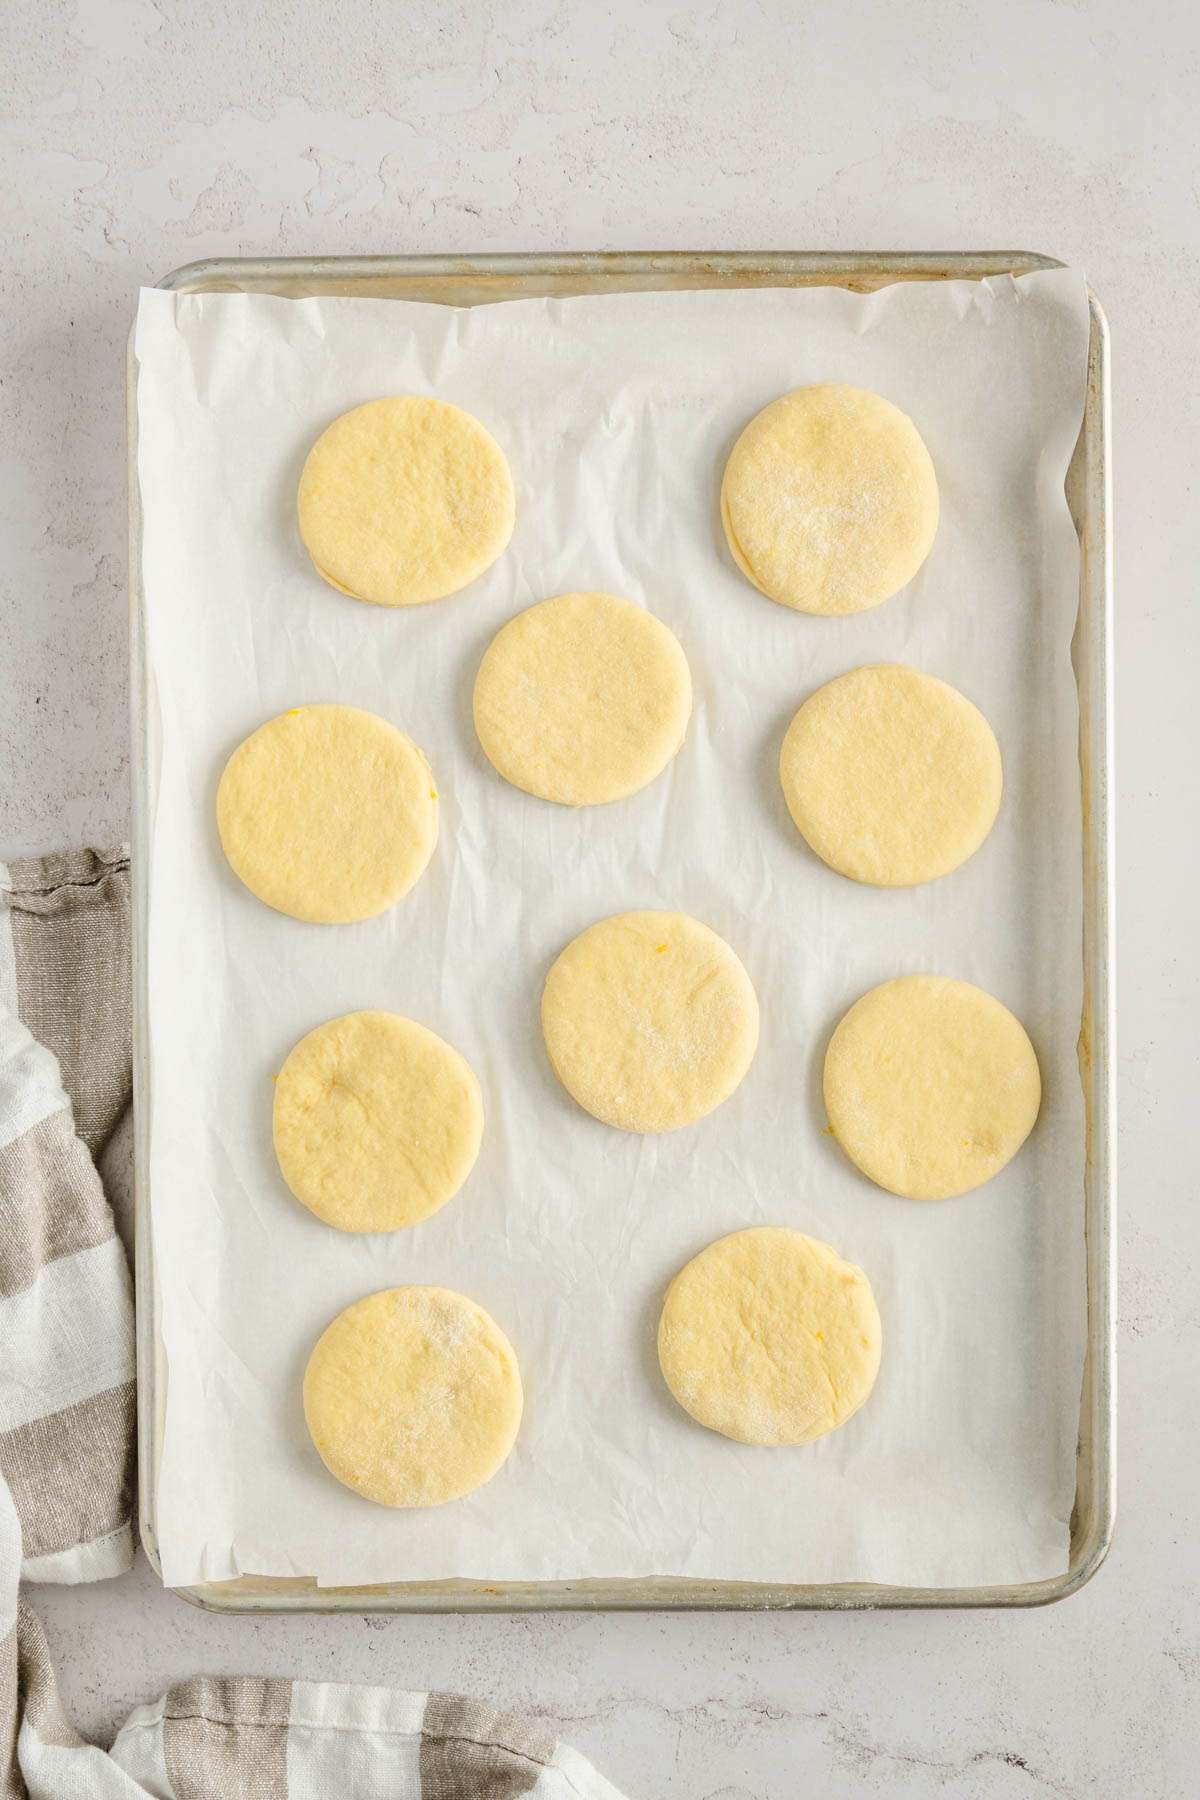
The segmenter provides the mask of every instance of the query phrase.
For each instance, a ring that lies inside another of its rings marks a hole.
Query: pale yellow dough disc
[[[929,553],[936,532],[939,508],[936,478],[928,452],[912,420],[879,394],[843,384],[823,383],[794,390],[765,407],[745,428],[729,456],[721,492],[722,520],[733,557],[751,582],[772,599],[802,612],[832,615],[855,613],[883,602],[911,580]]]
[[[345,705],[319,704],[292,710],[264,724],[240,745],[226,764],[217,792],[217,821],[223,850],[235,873],[263,902],[290,916],[310,922],[344,923],[376,916],[409,890],[427,865],[437,839],[437,798],[431,771],[419,748],[393,725],[371,713]]]
[[[670,1283],[660,1320],[657,1349],[663,1375],[675,1399],[698,1423],[737,1441],[760,1446],[805,1445],[844,1424],[869,1397],[881,1363],[881,1321],[867,1276],[824,1243],[786,1227],[756,1227],[723,1237],[691,1260]]]
[[[481,574],[504,551],[513,530],[515,511],[512,479],[503,451],[477,419],[453,405],[430,397],[406,395],[367,402],[338,417],[317,439],[303,467],[297,507],[301,536],[320,574],[343,592],[383,606],[424,604],[457,592]]]
[[[681,747],[690,713],[692,693],[689,667],[677,639],[661,621],[633,602],[604,592],[572,592],[535,604],[508,622],[494,638],[481,664],[474,691],[474,723],[484,751],[501,775],[524,791],[555,802],[574,806],[609,802],[633,794],[655,778]]]
[[[957,868],[980,846],[995,820],[1003,788],[1000,752],[987,720],[964,696],[946,683],[903,664],[862,666],[822,686],[798,711],[784,738],[780,761],[781,783],[793,820],[813,850],[834,869],[856,881],[890,887],[923,883]]]
[[[943,1199],[971,1191],[998,1173],[1021,1147],[1037,1119],[1041,1097],[1040,1071],[1034,1049],[1022,1025],[1000,1001],[973,985],[952,978],[920,975],[893,979],[869,991],[843,1017],[830,1042],[824,1065],[824,1096],[831,1128],[841,1147],[862,1172],[886,1190],[914,1199]]]
[[[438,1035],[412,1020],[384,1011],[362,1011],[336,1018],[310,1031],[288,1055],[274,1087],[273,1138],[280,1169],[292,1193],[324,1222],[350,1232],[386,1232],[412,1225],[438,1210],[459,1190],[477,1158],[483,1129],[483,1107],[478,1081],[464,1058]]]
[[[583,1108],[603,1122],[631,1132],[649,1133],[677,1129],[707,1115],[733,1092],[748,1071],[757,1043],[760,1011],[750,978],[730,946],[707,926],[680,912],[634,911],[599,921],[574,939],[551,966],[542,997],[542,1024],[549,1057],[560,1082]]]
[[[304,1413],[315,1446],[332,1475],[359,1494],[386,1506],[405,1508],[430,1506],[457,1499],[487,1482],[503,1464],[514,1443],[522,1413],[522,1387],[515,1351],[486,1310],[457,1292],[436,1287],[404,1286],[381,1290],[353,1304],[337,1316],[315,1344],[304,1375]]]

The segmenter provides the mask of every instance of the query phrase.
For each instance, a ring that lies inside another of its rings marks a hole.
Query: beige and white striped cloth
[[[0,867],[0,1800],[138,1800],[378,1800],[622,1800],[614,1788],[542,1725],[457,1696],[279,1680],[198,1678],[175,1686],[153,1705],[135,1708],[109,1750],[83,1743],[62,1708],[42,1626],[18,1597],[20,1580],[78,1582],[119,1575],[131,1563],[135,1408],[132,1294],[125,1254],[98,1169],[118,1169],[132,1086],[128,855],[80,851]]]

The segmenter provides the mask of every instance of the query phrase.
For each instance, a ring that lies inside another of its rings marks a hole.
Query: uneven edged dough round
[[[217,795],[217,822],[223,850],[234,871],[258,898],[282,913],[310,922],[345,923],[376,916],[409,891],[428,863],[437,839],[437,797],[429,765],[416,745],[392,724],[366,711],[345,705],[323,704],[294,709],[262,725],[235,750],[222,774]]]
[[[786,1227],[759,1227],[738,1231],[715,1242],[690,1261],[669,1285],[659,1325],[658,1352],[662,1373],[675,1399],[699,1423],[739,1442],[766,1446],[808,1444],[845,1423],[868,1398],[879,1370],[882,1336],[880,1318],[867,1276],[824,1243]]]
[[[571,592],[540,602],[511,619],[492,641],[481,664],[474,691],[474,723],[484,751],[501,775],[524,791],[552,801],[575,806],[615,801],[637,792],[656,777],[682,746],[693,695],[687,661],[675,636],[657,617],[630,601],[604,592]]]
[[[730,946],[707,926],[682,913],[635,910],[600,921],[575,938],[552,965],[542,996],[542,1024],[550,1061],[561,1083],[582,1107],[601,1121],[628,1131],[646,1133],[673,1130],[703,1118],[731,1094],[747,1072],[757,1044],[760,1011],[750,978]]]
[[[843,384],[823,383],[794,390],[768,405],[746,426],[730,454],[722,483],[721,514],[731,553],[747,578],[770,598],[802,612],[831,615],[855,613],[885,601],[911,580],[929,553],[936,532],[939,506],[936,478],[929,454],[911,419],[876,393]]]
[[[425,1507],[457,1499],[488,1481],[502,1465],[514,1443],[522,1414],[522,1387],[515,1351],[485,1309],[459,1293],[438,1287],[402,1286],[376,1292],[341,1311],[317,1341],[304,1374],[303,1397],[306,1421],[315,1446],[332,1475],[362,1496],[390,1507]]]
[[[301,536],[317,569],[332,585],[355,597],[386,606],[420,605],[455,593],[477,577],[502,553],[512,534],[515,512],[512,478],[503,451],[478,420],[457,407],[431,397],[407,395],[369,401],[336,418],[319,437],[307,457],[299,484],[298,513]]]
[[[436,1212],[459,1190],[477,1158],[483,1129],[483,1109],[478,1080],[460,1053],[425,1026],[393,1013],[373,1010],[350,1013],[318,1026],[299,1041],[288,1056],[274,1086],[273,1142],[282,1175],[295,1197],[329,1225],[350,1232],[386,1232],[412,1225]]]
[[[880,664],[858,668],[820,687],[797,712],[783,740],[779,775],[792,818],[811,848],[832,868],[857,881],[888,887],[918,884],[953,871],[981,845],[996,818],[1002,791],[1002,761],[992,728],[974,705],[950,685],[903,664]]]
[[[999,1000],[967,982],[946,977],[919,975],[896,978],[872,989],[849,1009],[832,1036],[824,1064],[824,1098],[833,1135],[863,1174],[891,1192],[913,1199],[947,1199],[974,1189],[1000,1171],[1022,1145],[1037,1119],[1041,1097],[1040,1073],[1034,1049],[1022,1025]]]

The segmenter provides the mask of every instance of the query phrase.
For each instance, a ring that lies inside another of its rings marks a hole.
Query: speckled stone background
[[[1198,525],[1196,502],[1200,245],[1200,17],[1190,0],[763,0],[384,4],[384,0],[9,0],[0,11],[2,257],[0,261],[0,856],[127,833],[124,349],[138,285],[209,254],[621,247],[1031,247],[1083,264],[1110,313],[1115,367],[1122,1139],[1121,1513],[1113,1556],[1084,1593],[1052,1610],[1008,1615],[236,1620],[205,1616],[161,1591],[148,1568],[94,1589],[36,1591],[75,1717],[96,1736],[172,1680],[200,1669],[457,1687],[549,1718],[636,1800],[891,1796],[1180,1796],[1196,1794],[1200,1681],[1196,1440],[1200,1313],[1197,1097]]]

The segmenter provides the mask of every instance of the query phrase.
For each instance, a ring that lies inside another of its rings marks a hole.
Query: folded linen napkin
[[[109,1751],[82,1741],[62,1709],[43,1629],[18,1594],[19,1580],[78,1582],[116,1576],[131,1564],[135,1410],[132,1292],[125,1254],[96,1164],[114,1172],[131,1094],[131,1012],[128,854],[85,850],[0,866],[0,1795],[45,1800],[137,1800],[140,1795],[166,1800],[383,1800],[622,1800],[616,1789],[542,1725],[453,1695],[282,1680],[199,1678],[175,1685],[154,1705],[135,1708]]]

